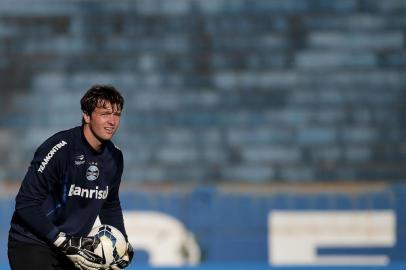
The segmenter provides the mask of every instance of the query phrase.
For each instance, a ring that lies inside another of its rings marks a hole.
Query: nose
[[[108,121],[108,124],[115,126],[117,126],[118,125],[120,120],[120,116],[114,114],[110,114],[107,121]]]
[[[111,125],[115,125],[116,123],[116,118],[114,114],[110,114],[107,119],[107,123]]]

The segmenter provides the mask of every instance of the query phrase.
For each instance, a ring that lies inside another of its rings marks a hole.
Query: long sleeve
[[[38,148],[23,181],[19,192],[16,198],[16,215],[39,236],[50,241],[54,240],[59,231],[47,216],[48,213],[43,212],[42,206],[49,193],[55,190],[63,177],[67,146],[67,142],[61,139],[60,141],[46,142]]]
[[[119,197],[119,190],[123,169],[123,158],[121,150],[117,161],[118,165],[118,171],[115,178],[114,183],[115,183],[111,190],[107,199],[104,203],[99,215],[100,220],[102,224],[107,224],[111,225],[115,227],[122,232],[127,240],[127,235],[125,229],[122,211],[121,205]]]

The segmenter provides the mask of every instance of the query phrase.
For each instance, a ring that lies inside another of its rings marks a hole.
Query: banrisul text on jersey
[[[43,160],[40,166],[37,171],[42,173],[45,168],[49,162],[58,150],[60,149],[68,143],[66,142],[62,140],[62,141],[55,145],[48,153]]]
[[[99,190],[97,185],[96,188],[97,189],[92,189],[82,188],[73,184],[70,187],[69,191],[68,196],[79,196],[84,198],[97,199],[106,199],[108,195],[108,187],[107,185],[105,190]]]

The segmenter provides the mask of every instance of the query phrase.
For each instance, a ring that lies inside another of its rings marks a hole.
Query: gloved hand
[[[111,267],[108,269],[115,270],[121,270],[128,266],[131,263],[134,253],[133,249],[130,243],[128,241],[127,243],[127,250],[125,254],[117,261],[113,264],[109,266]]]
[[[54,242],[54,245],[58,247],[74,264],[76,268],[83,270],[96,270],[105,268],[105,260],[99,256],[94,253],[94,249],[96,248],[100,241],[97,237],[77,237],[65,235],[64,233],[60,233],[57,238]]]

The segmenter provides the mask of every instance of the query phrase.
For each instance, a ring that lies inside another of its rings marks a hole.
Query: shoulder
[[[70,130],[62,131],[57,133],[46,139],[44,143],[39,146],[35,153],[34,157],[33,162],[38,162],[39,164],[38,172],[42,173],[51,161],[53,162],[56,160],[65,160],[68,155],[66,155],[70,144],[71,144],[72,129]]]
[[[56,145],[63,146],[70,144],[75,136],[76,130],[76,128],[73,128],[71,129],[60,131],[56,133],[44,141],[40,146],[40,148],[43,147],[47,148],[47,147]]]
[[[38,150],[44,150],[51,149],[55,148],[57,150],[63,148],[67,148],[66,146],[70,145],[72,143],[74,136],[75,138],[75,133],[77,133],[77,128],[72,128],[72,129],[61,131],[56,133],[47,139],[39,146]]]
[[[107,144],[107,147],[109,151],[115,159],[121,159],[121,160],[123,159],[123,155],[121,149],[111,141],[110,140]]]

